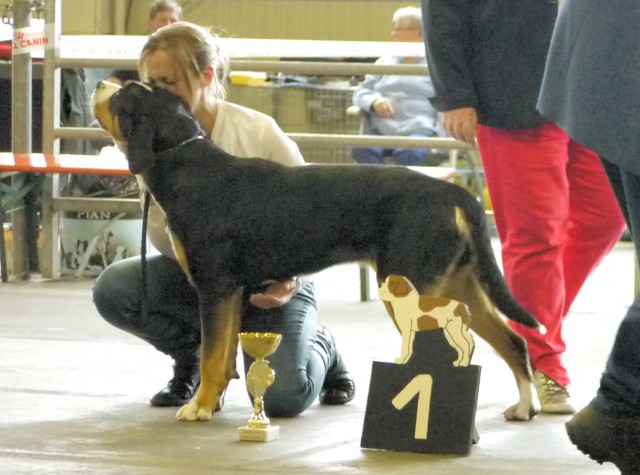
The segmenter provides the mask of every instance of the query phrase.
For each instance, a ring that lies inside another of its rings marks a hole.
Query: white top
[[[282,131],[273,118],[262,113],[236,104],[220,101],[218,105],[216,120],[211,136],[214,143],[226,152],[241,158],[247,158],[260,157],[289,166],[295,166],[304,165],[304,160],[296,144]],[[175,258],[170,242],[165,218],[160,208],[152,203],[149,210],[147,234],[152,245],[162,254],[169,257]]]

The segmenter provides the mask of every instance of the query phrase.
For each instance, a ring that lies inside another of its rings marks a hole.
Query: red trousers
[[[510,131],[481,125],[477,127],[477,139],[501,245],[505,279],[515,298],[547,328],[546,335],[510,321],[514,330],[526,339],[532,365],[564,387],[571,381],[561,360],[566,347],[562,335],[562,322],[585,280],[620,237],[625,225],[620,209],[598,156],[573,140],[554,123],[546,122],[535,129]]]

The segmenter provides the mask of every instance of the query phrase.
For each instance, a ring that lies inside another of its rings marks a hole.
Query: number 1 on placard
[[[393,399],[392,403],[396,409],[400,410],[418,394],[418,399],[415,432],[414,438],[418,439],[427,439],[428,427],[433,381],[432,375],[427,374],[421,374],[413,378]]]

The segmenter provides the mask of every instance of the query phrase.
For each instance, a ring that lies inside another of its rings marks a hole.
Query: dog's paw
[[[176,415],[176,419],[180,421],[210,421],[212,418],[212,414],[213,412],[211,408],[206,408],[197,404],[196,402],[192,401],[183,406],[179,409]]]
[[[511,406],[504,411],[503,414],[506,420],[511,421],[528,421],[532,419],[539,413],[538,409],[533,405],[522,405],[519,403]]]

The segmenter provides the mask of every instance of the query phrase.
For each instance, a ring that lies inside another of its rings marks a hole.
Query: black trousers
[[[604,412],[616,415],[640,415],[640,295],[638,293],[619,327],[605,370],[602,376],[599,390],[594,403]],[[640,176],[625,171],[603,158],[603,164],[611,182],[625,218],[635,246],[636,258],[640,257]]]

